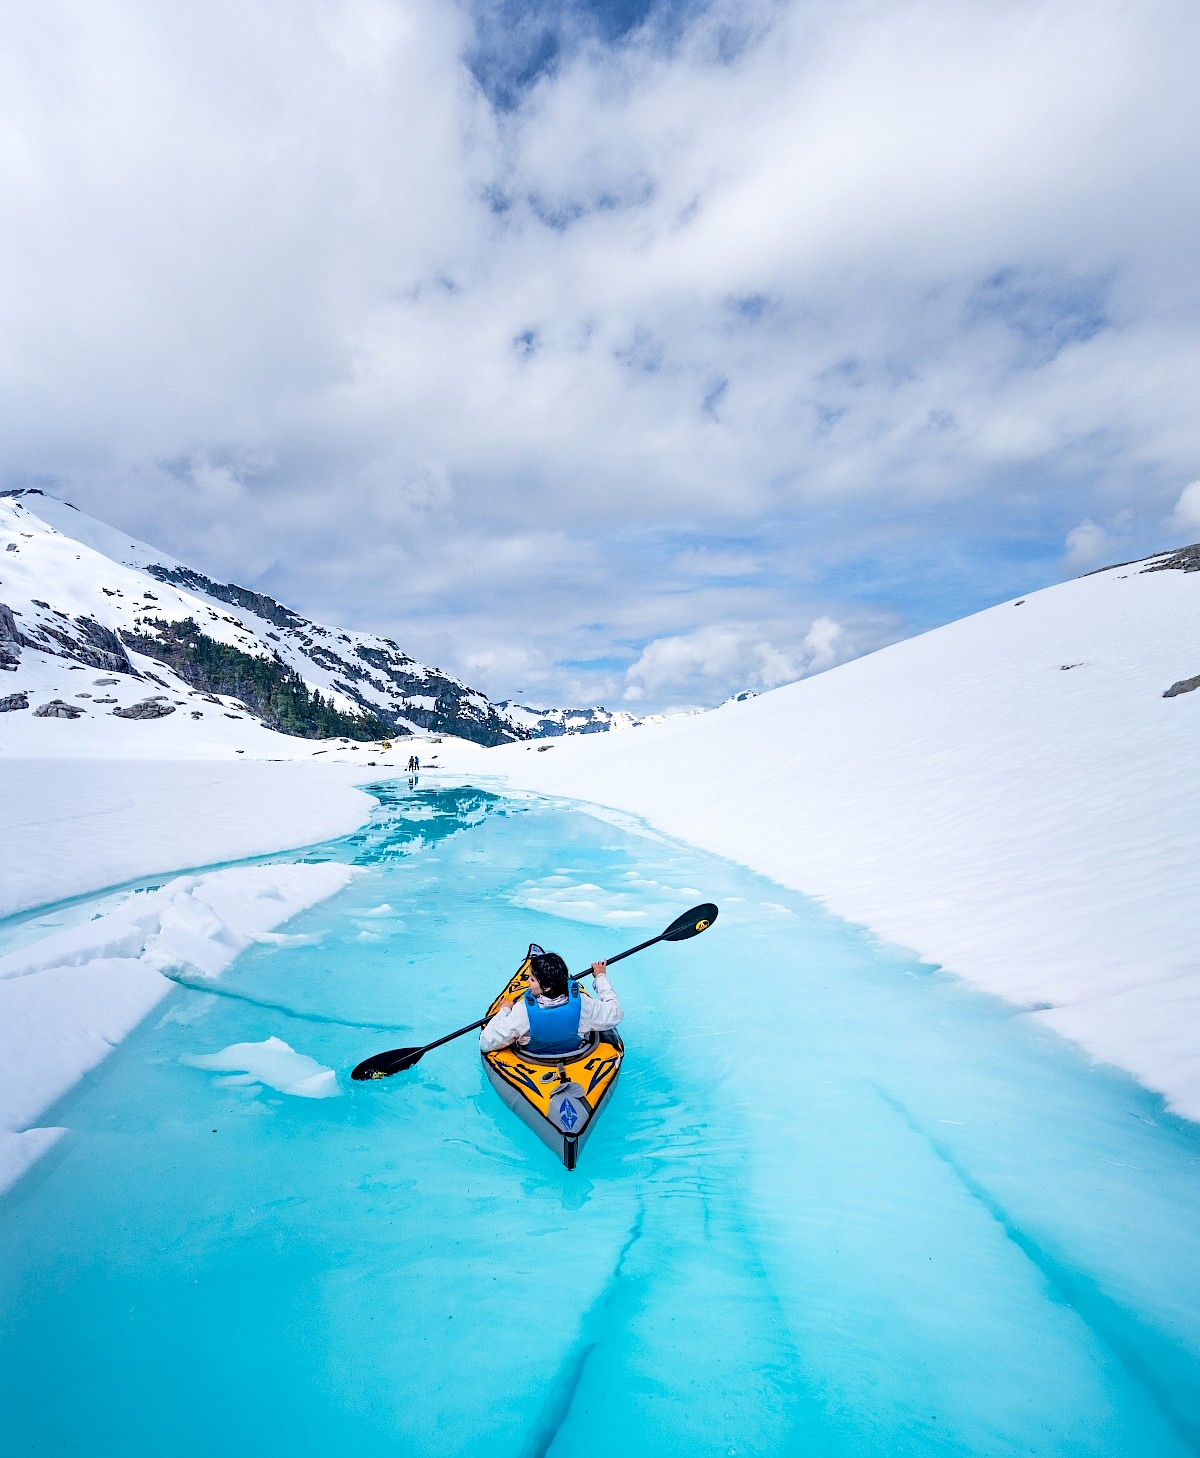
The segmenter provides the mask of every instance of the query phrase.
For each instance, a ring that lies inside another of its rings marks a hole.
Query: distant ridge
[[[121,533],[35,487],[0,491],[0,670],[17,671],[23,652],[46,656],[66,673],[83,666],[118,676],[105,695],[70,693],[81,685],[50,675],[55,688],[0,696],[7,713],[27,708],[56,717],[92,717],[98,706],[119,717],[160,717],[187,705],[198,718],[214,709],[250,715],[268,728],[303,737],[343,736],[364,741],[421,734],[450,734],[486,746],[533,738],[625,728],[645,721],[602,709],[533,711],[490,700],[483,692],[406,654],[393,639],[319,625],[264,593],[215,579]],[[127,704],[130,694],[144,694],[147,679],[176,693],[152,711],[143,700]]]

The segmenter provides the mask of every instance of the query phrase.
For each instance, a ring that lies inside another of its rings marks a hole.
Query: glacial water
[[[210,993],[179,989],[47,1120],[72,1130],[0,1205],[0,1450],[7,1455],[490,1455],[872,1455],[1176,1455],[1200,1453],[1200,1134],[1142,1091],[991,1000],[744,870],[565,806],[471,788],[379,787],[380,809],[364,832],[309,853],[361,867],[349,889],[287,925],[287,939],[245,954]],[[720,904],[717,926],[689,944],[656,947],[614,970],[629,1054],[618,1090],[571,1175],[506,1109],[486,1082],[472,1038],[438,1050],[406,1076],[355,1086],[346,1073],[366,1053],[430,1038],[477,1017],[535,939],[577,966],[644,939],[696,901]],[[337,1074],[336,1097],[280,1093],[269,1056],[255,1069],[196,1067],[192,1060],[272,1037]]]

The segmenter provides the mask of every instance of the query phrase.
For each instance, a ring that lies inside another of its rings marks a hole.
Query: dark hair
[[[560,955],[550,952],[542,952],[531,957],[530,969],[545,995],[553,999],[567,994],[569,974],[567,965]]]

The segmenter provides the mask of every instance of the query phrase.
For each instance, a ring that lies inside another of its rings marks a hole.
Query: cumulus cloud
[[[833,665],[837,660],[839,643],[844,637],[844,631],[840,623],[827,616],[821,616],[814,621],[804,640],[803,646],[807,653],[806,672],[818,672]]]
[[[743,689],[766,690],[832,666],[839,658],[839,643],[845,636],[842,626],[827,615],[817,618],[795,645],[776,642],[745,626],[706,626],[687,633],[660,638],[647,644],[626,673],[625,698],[630,701],[695,698],[702,702],[710,702],[715,693],[736,692]]]
[[[1091,521],[1085,521],[1070,531],[1065,540],[1066,552],[1065,563],[1070,572],[1082,572],[1092,568],[1112,554],[1112,540],[1106,529]]]
[[[1174,507],[1173,520],[1177,527],[1187,532],[1200,531],[1200,480],[1196,480],[1184,487]]]
[[[629,7],[623,25],[596,6],[453,7],[436,0],[337,0],[296,8],[50,3],[0,13],[0,481],[43,484],[205,568],[397,639],[457,671],[480,664],[493,693],[707,695],[798,673],[1078,568],[1122,511],[1127,555],[1151,549],[1198,457],[1191,383],[1200,368],[1192,147],[1200,110],[1189,62],[1200,39],[1200,13],[1181,3],[885,0]],[[823,647],[786,624],[854,621],[859,598],[883,605],[876,622]]]

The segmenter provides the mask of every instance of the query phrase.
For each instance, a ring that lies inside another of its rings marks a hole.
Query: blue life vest
[[[527,1046],[528,1051],[539,1054],[554,1054],[574,1051],[580,1044],[579,1029],[582,1007],[578,983],[570,983],[568,1002],[557,1006],[541,1007],[532,991],[527,990],[524,999],[530,1026],[530,1037]]]

